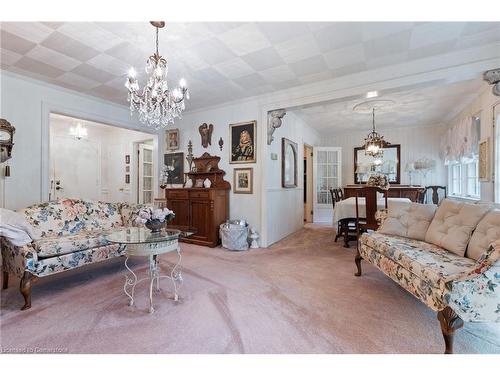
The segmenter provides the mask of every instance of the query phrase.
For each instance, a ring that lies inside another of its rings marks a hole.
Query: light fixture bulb
[[[369,91],[368,93],[367,91],[366,98],[368,99],[378,97],[378,91]]]
[[[183,88],[187,87],[187,83],[185,79],[183,78],[181,78],[179,82],[179,86],[182,88]]]
[[[131,78],[136,78],[136,71],[132,66],[128,71],[128,76]]]

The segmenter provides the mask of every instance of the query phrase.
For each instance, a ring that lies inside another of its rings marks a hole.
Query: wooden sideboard
[[[423,186],[397,185],[390,185],[388,192],[388,198],[408,198],[413,202],[417,202],[419,193],[423,192],[424,188]],[[344,190],[344,197],[347,198],[356,196],[357,192],[359,193],[359,196],[363,196],[363,192],[360,189],[366,185],[348,185],[343,188]]]
[[[165,189],[165,199],[154,199],[159,204],[173,210],[176,216],[174,220],[168,224],[168,227],[187,231],[194,230],[196,234],[181,240],[185,242],[214,247],[219,244],[219,226],[229,219],[229,194],[231,187],[230,183],[224,180],[225,171],[219,169],[218,164],[220,157],[205,153],[200,157],[192,159],[196,168],[186,174],[193,182],[194,187],[197,181],[202,183],[206,179],[211,180],[211,187],[169,188]]]
[[[170,209],[174,211],[176,215],[175,219],[168,224],[168,227],[183,230],[194,230],[197,232],[188,238],[182,239],[185,242],[214,247],[218,245],[219,241],[219,225],[229,219],[229,189],[211,188],[170,188],[165,190],[165,205]]]

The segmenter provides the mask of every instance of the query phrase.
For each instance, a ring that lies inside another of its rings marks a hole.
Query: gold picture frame
[[[253,194],[253,168],[235,168],[233,172],[233,178],[234,194]]]
[[[170,129],[165,131],[165,135],[166,149],[168,151],[174,151],[179,149],[180,147],[180,138],[179,129]]]
[[[241,164],[256,163],[257,149],[257,122],[255,121],[249,121],[241,122],[229,125],[229,164]],[[248,138],[250,145],[243,150],[241,146],[241,138],[244,136]]]
[[[479,143],[479,147],[478,170],[478,175],[479,181],[484,182],[488,182],[490,178],[490,138],[488,137],[487,139]]]

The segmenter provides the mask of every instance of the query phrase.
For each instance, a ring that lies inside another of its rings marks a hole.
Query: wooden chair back
[[[437,205],[441,202],[439,201],[447,197],[447,187],[445,186],[426,186],[425,188],[425,192],[424,194],[426,198],[426,204],[427,202],[427,196],[428,196],[427,192],[432,189],[432,203]],[[444,190],[444,198],[440,199],[439,196],[439,190]]]
[[[329,189],[329,191],[331,195],[332,202],[333,208],[335,208],[335,204],[337,200],[336,198],[335,189],[331,188],[333,189]]]
[[[377,187],[366,186],[360,189],[356,193],[355,199],[356,207],[356,223],[358,234],[358,238],[360,232],[368,230],[375,230],[378,228],[378,224],[375,215],[378,209],[378,200],[377,193],[382,193],[384,197],[384,205],[386,210],[388,207],[388,190],[384,190]],[[364,218],[360,217],[359,212],[359,197],[364,197],[365,201],[366,213],[366,217]],[[365,219],[363,223],[360,222],[360,219]]]
[[[342,188],[339,188],[337,189],[339,200],[344,200],[344,194]]]

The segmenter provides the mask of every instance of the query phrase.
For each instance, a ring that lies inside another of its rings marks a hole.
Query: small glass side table
[[[178,290],[182,282],[182,276],[180,268],[181,258],[181,250],[179,244],[178,239],[182,237],[188,237],[195,232],[184,232],[174,229],[164,229],[158,233],[153,233],[149,230],[145,228],[132,227],[130,228],[113,231],[106,235],[106,240],[111,243],[117,243],[126,246],[126,253],[125,266],[128,271],[123,288],[125,293],[129,299],[129,306],[134,306],[134,299],[135,287],[141,282],[145,280],[149,280],[149,299],[150,303],[149,310],[150,314],[154,312],[153,301],[153,287],[156,283],[156,291],[160,290],[159,284],[160,278],[166,278],[170,279],[173,285],[174,293],[174,300],[178,302]],[[148,276],[140,279],[137,276],[128,265],[128,261],[131,256],[141,256],[149,258],[149,267]],[[176,251],[178,259],[175,265],[171,267],[169,275],[160,275],[160,271],[158,255]]]

